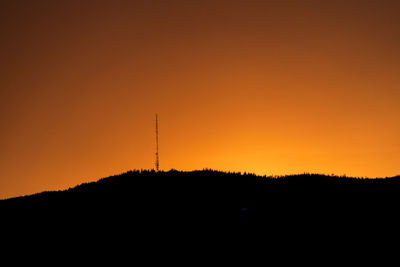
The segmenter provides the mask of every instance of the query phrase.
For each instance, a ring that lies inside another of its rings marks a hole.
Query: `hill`
[[[229,173],[209,170],[186,172],[172,170],[167,172],[141,171],[132,171],[119,175],[102,179],[96,182],[82,184],[64,191],[46,192],[1,201],[0,205],[6,208],[25,209],[50,212],[69,216],[98,217],[112,217],[122,219],[133,218],[146,224],[181,222],[212,223],[218,221],[227,221],[247,225],[256,223],[283,224],[289,221],[316,216],[320,219],[338,220],[347,219],[366,219],[372,216],[389,217],[393,215],[392,210],[399,202],[399,191],[400,177],[380,179],[366,179],[307,174],[277,177],[262,177],[251,174]]]

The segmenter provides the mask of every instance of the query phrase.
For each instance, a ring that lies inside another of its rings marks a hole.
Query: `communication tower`
[[[156,159],[155,164],[156,170],[158,173],[159,169],[159,150],[158,133],[158,114],[156,114],[156,152],[155,156],[156,154]]]

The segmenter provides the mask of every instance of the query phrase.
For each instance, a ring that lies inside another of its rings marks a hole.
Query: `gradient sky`
[[[0,198],[64,188],[137,168],[154,168],[155,137],[154,132],[155,112],[160,116],[160,167],[165,170],[172,168],[187,170],[207,168],[277,175],[306,172],[345,174],[355,176],[382,177],[400,174],[400,1],[369,0],[283,1],[147,1],[25,1],[3,0],[0,4],[0,102]]]

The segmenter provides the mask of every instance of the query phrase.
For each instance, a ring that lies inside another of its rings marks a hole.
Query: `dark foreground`
[[[310,175],[293,176],[277,179],[211,171],[183,172],[139,172],[135,171],[89,183],[61,192],[46,192],[30,196],[0,201],[1,218],[3,235],[10,234],[18,249],[27,243],[29,250],[36,248],[47,255],[65,253],[58,261],[76,255],[87,254],[88,250],[95,250],[94,259],[101,260],[110,255],[114,261],[125,255],[126,259],[136,263],[140,257],[146,262],[159,261],[163,263],[177,261],[209,264],[216,262],[216,258],[222,259],[221,264],[229,262],[246,266],[255,259],[257,263],[270,263],[275,260],[281,263],[319,263],[343,264],[353,258],[358,265],[360,258],[369,260],[374,254],[382,264],[383,255],[397,247],[399,222],[398,215],[400,197],[399,190],[400,178],[368,180]],[[357,254],[355,250],[361,250],[364,254]],[[11,242],[3,239],[3,245]],[[45,244],[45,249],[39,244]]]
[[[78,217],[82,219],[111,220],[149,226],[164,225],[211,225],[221,223],[246,227],[253,225],[273,226],[296,225],[311,221],[320,224],[326,222],[342,224],[350,222],[355,223],[363,223],[378,219],[389,223],[397,221],[397,209],[400,202],[399,185],[400,177],[375,180],[371,180],[315,175],[301,175],[276,178],[260,177],[248,174],[226,173],[206,170],[204,171],[185,172],[171,171],[167,172],[135,171],[103,179],[93,183],[83,184],[65,191],[43,193],[1,201],[0,205],[6,209],[34,211],[63,216],[68,219]]]
[[[379,249],[386,252],[398,242],[400,221],[398,214],[400,199],[399,189],[400,179],[367,180],[311,175],[292,176],[278,179],[211,171],[180,172],[174,171],[165,172],[135,171],[89,183],[65,191],[44,193],[1,201],[0,206],[3,234],[10,234],[17,247],[29,240],[33,240],[33,247],[44,242],[49,250],[62,251],[94,249],[108,255],[113,250],[118,255],[141,255],[145,258],[164,261],[167,257],[182,260],[188,257],[193,261],[218,257],[236,262],[240,257],[245,265],[256,255],[262,258],[293,259],[298,262],[299,258],[293,256],[321,255],[330,261],[353,255],[355,248],[375,251]]]

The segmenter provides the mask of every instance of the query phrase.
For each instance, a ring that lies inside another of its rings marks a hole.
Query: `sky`
[[[160,168],[186,170],[209,168],[269,175],[280,175],[306,172],[368,177],[386,177],[400,174],[400,33],[400,1],[377,0],[285,1],[220,1],[126,1],[2,0],[0,7],[0,199],[48,190],[62,189],[133,169],[154,169],[155,153],[155,113],[159,114]]]

